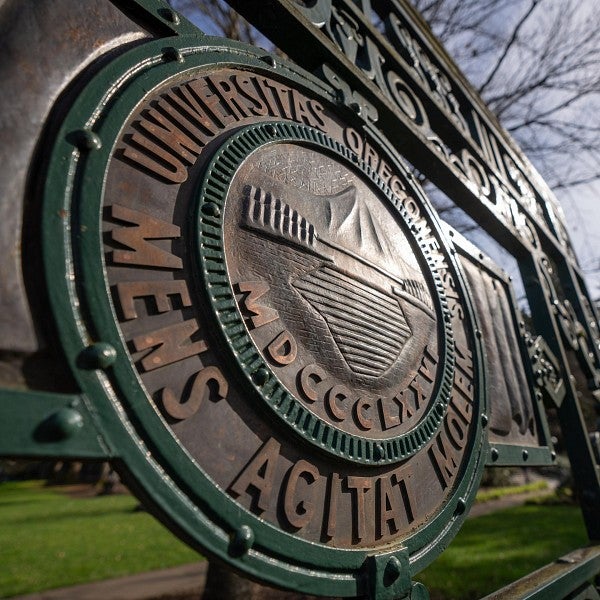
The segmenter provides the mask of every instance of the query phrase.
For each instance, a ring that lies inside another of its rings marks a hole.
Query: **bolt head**
[[[116,349],[110,344],[103,342],[97,342],[87,347],[80,355],[79,362],[81,367],[89,369],[105,369],[111,366],[116,361],[117,355]]]
[[[242,525],[233,534],[230,544],[230,552],[235,556],[241,556],[247,553],[253,546],[255,538],[254,531],[247,525]]]
[[[216,203],[212,202],[206,202],[202,204],[201,210],[204,215],[211,217],[218,218],[221,214],[220,207]]]
[[[83,418],[79,412],[72,408],[64,407],[60,409],[49,418],[48,424],[54,438],[58,441],[66,439],[76,434],[84,426]]]
[[[259,386],[265,385],[268,381],[270,377],[268,370],[264,367],[260,367],[253,375],[253,379],[255,383]]]
[[[102,146],[102,142],[97,134],[88,129],[82,129],[77,133],[76,138],[77,147],[81,150],[86,151],[99,150]]]
[[[383,445],[381,444],[375,444],[373,448],[373,456],[376,461],[383,459],[385,456],[385,449]]]

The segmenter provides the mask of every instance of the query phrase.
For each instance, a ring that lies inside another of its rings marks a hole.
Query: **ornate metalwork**
[[[22,201],[28,172],[27,240],[19,239],[19,213],[12,214],[6,244],[38,259],[8,266],[9,314],[22,338],[4,349],[37,349],[30,314],[64,352],[65,394],[3,390],[1,455],[54,455],[114,459],[131,487],[165,523],[190,543],[253,577],[321,595],[426,598],[426,590],[410,579],[440,553],[461,525],[475,494],[484,464],[548,464],[554,461],[542,400],[556,409],[582,501],[582,510],[590,538],[599,538],[600,488],[596,437],[589,438],[577,394],[594,398],[600,385],[600,338],[598,325],[555,198],[510,138],[499,126],[406,1],[372,2],[386,29],[380,33],[370,22],[370,3],[343,0],[231,2],[296,60],[296,64],[242,44],[207,38],[160,0],[114,1],[100,10],[115,17],[113,27],[101,26],[93,51],[84,43],[54,66],[62,85],[48,84],[34,107],[36,137],[44,130],[45,156],[34,155],[32,138],[15,155]],[[450,229],[441,225],[404,158],[446,192],[518,258],[532,312],[532,330],[526,331],[507,277]],[[21,274],[30,291],[44,286],[52,318],[25,305]],[[587,577],[598,560],[592,555],[572,576]],[[42,238],[42,257],[30,249],[37,231]],[[87,32],[96,26],[81,15]]]
[[[151,499],[159,494],[155,512],[172,527],[193,509],[202,519],[186,517],[185,536],[256,577],[321,593],[326,573],[329,593],[353,596],[381,586],[380,565],[399,564],[391,591],[405,590],[408,572],[429,563],[458,528],[474,495],[485,457],[481,352],[459,267],[417,182],[374,134],[340,118],[328,90],[281,62],[273,73],[256,52],[190,46],[183,38],[176,53],[146,47],[131,51],[109,73],[120,73],[109,100],[98,94],[107,83],[92,82],[65,121],[54,152],[46,187],[47,269],[75,273],[51,285],[51,299],[62,316],[60,327],[68,357],[87,396],[94,398],[114,451],[128,468],[125,478]],[[78,296],[66,319],[64,298]],[[76,222],[81,235],[72,240],[70,232]],[[89,349],[91,334],[102,341]],[[77,370],[83,363],[101,370]],[[56,220],[61,209],[71,217]],[[81,114],[90,115],[82,129]],[[368,557],[379,557],[371,569]]]
[[[587,431],[574,382],[586,380],[588,389],[583,392],[592,398],[598,389],[599,357],[597,316],[593,311],[580,269],[573,254],[560,206],[539,175],[466,82],[407,1],[360,3],[343,0],[320,0],[309,5],[288,0],[271,0],[259,2],[228,0],[237,9],[299,64],[317,73],[338,92],[340,104],[358,113],[366,123],[373,123],[414,166],[487,230],[498,242],[517,256],[532,312],[533,327],[546,341],[559,362],[565,387],[565,399],[559,410],[565,440],[578,483],[591,503],[583,507],[588,532],[593,539],[600,535],[600,476],[589,445]],[[371,6],[385,25],[383,34],[371,22]],[[564,341],[576,352],[568,367]],[[554,275],[548,276],[548,260],[554,264]]]

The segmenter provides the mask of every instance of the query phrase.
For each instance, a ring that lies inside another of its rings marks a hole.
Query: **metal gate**
[[[205,35],[160,0],[116,0],[85,5],[64,0],[53,2],[5,2],[0,8],[5,50],[0,69],[5,84],[3,146],[11,149],[0,167],[2,198],[2,369],[0,455],[110,460],[149,509],[188,544],[256,579],[317,595],[380,598],[428,598],[427,589],[411,579],[445,549],[464,521],[475,496],[484,466],[551,465],[556,461],[546,411],[557,414],[591,544],[500,592],[498,597],[599,597],[590,581],[600,570],[600,451],[582,417],[581,403],[598,404],[600,341],[598,323],[557,202],[549,188],[498,123],[408,2],[397,0],[229,1],[288,57],[232,41]],[[517,259],[532,315],[521,314],[509,276],[438,216],[416,174],[430,180]],[[385,32],[370,21],[374,11]]]

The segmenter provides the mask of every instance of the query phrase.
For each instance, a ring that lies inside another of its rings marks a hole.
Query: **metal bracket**
[[[53,457],[94,460],[107,460],[115,457],[95,423],[93,415],[88,407],[84,396],[52,393],[24,390],[0,389],[0,457],[38,458]]]

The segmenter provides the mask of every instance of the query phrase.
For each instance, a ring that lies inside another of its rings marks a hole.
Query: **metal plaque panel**
[[[16,349],[28,351],[38,347],[27,312],[34,305],[35,326],[46,332],[73,379],[66,394],[2,390],[2,456],[58,455],[112,460],[130,487],[163,522],[188,543],[253,578],[280,586],[333,597],[426,598],[426,590],[410,579],[443,552],[466,518],[485,465],[543,465],[555,462],[544,407],[553,407],[560,422],[590,540],[600,537],[600,473],[580,404],[599,399],[600,332],[556,199],[405,0],[230,1],[288,54],[295,63],[257,48],[204,35],[160,0],[100,2],[101,26],[80,15],[87,36],[62,54],[70,58],[41,89],[52,92],[28,100],[37,116],[19,135],[17,180],[20,207],[28,204],[27,227],[12,227],[4,242],[16,252],[22,245],[37,261],[6,262],[12,308],[3,331]],[[517,307],[510,280],[498,267],[438,218],[415,173],[431,181],[516,257],[532,312],[530,327]],[[71,24],[62,2],[51,23]],[[4,223],[20,225],[20,209]],[[12,81],[28,75],[11,69]]]
[[[353,596],[374,589],[397,597],[411,588],[410,574],[428,564],[457,531],[476,492],[487,449],[483,436],[487,422],[481,349],[461,268],[419,184],[374,130],[356,129],[361,121],[339,115],[331,90],[286,63],[269,60],[247,47],[192,46],[184,38],[172,48],[150,44],[120,58],[85,89],[65,121],[53,153],[46,189],[46,267],[66,273],[50,283],[50,291],[68,356],[86,394],[93,398],[116,453],[123,458],[128,482],[147,498],[157,515],[204,550],[261,579],[318,593]],[[100,370],[80,370],[92,356]],[[109,99],[98,92],[112,85]]]
[[[511,282],[507,274],[456,231],[446,228],[457,249],[465,272],[484,346],[487,390],[489,401],[489,418],[488,441],[490,445],[489,464],[524,466],[552,464],[556,458],[551,442],[543,401],[547,401],[550,406],[559,405],[565,393],[565,386],[554,357],[541,337],[536,337],[528,333],[523,315],[517,306]]]

